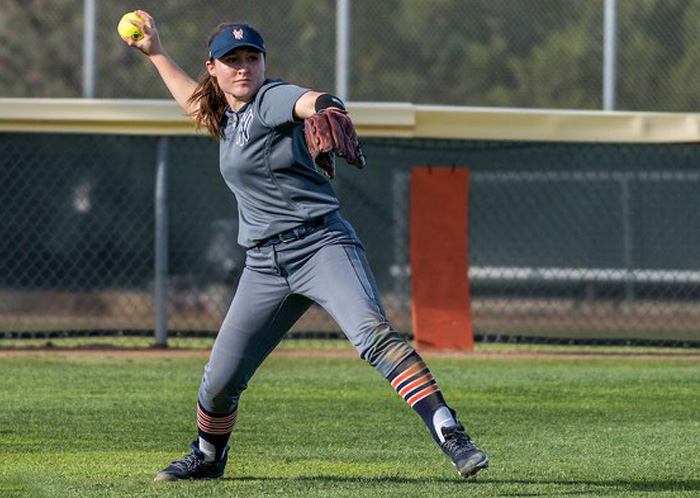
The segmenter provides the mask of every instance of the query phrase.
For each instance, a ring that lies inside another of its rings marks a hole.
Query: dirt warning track
[[[700,351],[661,352],[657,353],[651,352],[592,352],[578,351],[542,352],[532,351],[473,352],[432,350],[421,350],[420,353],[427,358],[484,359],[638,359],[689,359],[700,360]],[[206,349],[155,349],[77,348],[9,348],[0,350],[0,357],[17,356],[47,355],[68,356],[104,356],[144,358],[151,357],[208,357],[210,351]],[[350,350],[308,350],[304,349],[294,350],[283,349],[274,351],[271,356],[276,357],[357,357],[357,352]]]

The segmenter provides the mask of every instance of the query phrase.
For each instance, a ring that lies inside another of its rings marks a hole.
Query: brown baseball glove
[[[345,112],[334,108],[329,108],[317,112],[305,120],[305,140],[311,156],[316,164],[329,179],[335,178],[335,156],[342,157],[350,164],[363,168],[366,163],[365,157],[362,152],[357,134],[352,121]]]

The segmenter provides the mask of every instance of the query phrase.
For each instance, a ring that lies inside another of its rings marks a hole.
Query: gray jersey
[[[239,203],[239,243],[246,247],[246,263],[229,310],[218,333],[200,385],[198,400],[198,445],[205,445],[211,455],[223,455],[237,416],[240,397],[254,373],[287,332],[315,302],[332,316],[363,358],[376,368],[421,416],[438,444],[446,441],[446,428],[457,424],[432,375],[416,351],[389,324],[381,304],[378,290],[366,259],[362,245],[350,224],[337,213],[338,201],[328,181],[317,172],[306,147],[302,123],[293,119],[293,105],[306,90],[286,83],[266,81],[253,101],[236,113],[227,113],[226,137],[221,144],[221,172]],[[468,445],[471,469],[469,475],[488,465],[487,456]],[[273,235],[291,230],[281,238]],[[260,239],[268,239],[264,244],[256,244]],[[469,440],[462,429],[463,441]],[[305,223],[316,217],[315,223]]]
[[[237,199],[239,215],[239,228],[238,243],[244,247],[254,247],[257,242],[321,216],[337,210],[340,204],[328,180],[317,171],[305,144],[303,122],[294,119],[293,110],[296,101],[309,90],[278,80],[274,81],[267,80],[254,99],[237,112],[228,109],[225,136],[220,145],[220,167],[223,178]]]

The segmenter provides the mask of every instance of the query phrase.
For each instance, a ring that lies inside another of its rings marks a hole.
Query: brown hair
[[[222,91],[221,91],[215,78],[205,69],[200,75],[198,79],[198,84],[192,96],[188,99],[188,103],[193,104],[196,109],[192,116],[198,129],[202,128],[206,128],[211,135],[218,141],[224,138],[223,120],[226,110],[228,104]],[[219,25],[209,37],[207,42],[207,46],[211,45],[213,39],[219,34],[234,25],[231,23],[225,23]]]

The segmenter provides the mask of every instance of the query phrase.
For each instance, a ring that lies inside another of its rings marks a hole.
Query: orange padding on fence
[[[411,208],[410,227],[413,329],[417,348],[474,350],[474,343],[471,316],[468,274],[468,216],[469,170],[463,169],[427,167],[413,167],[411,182]]]

